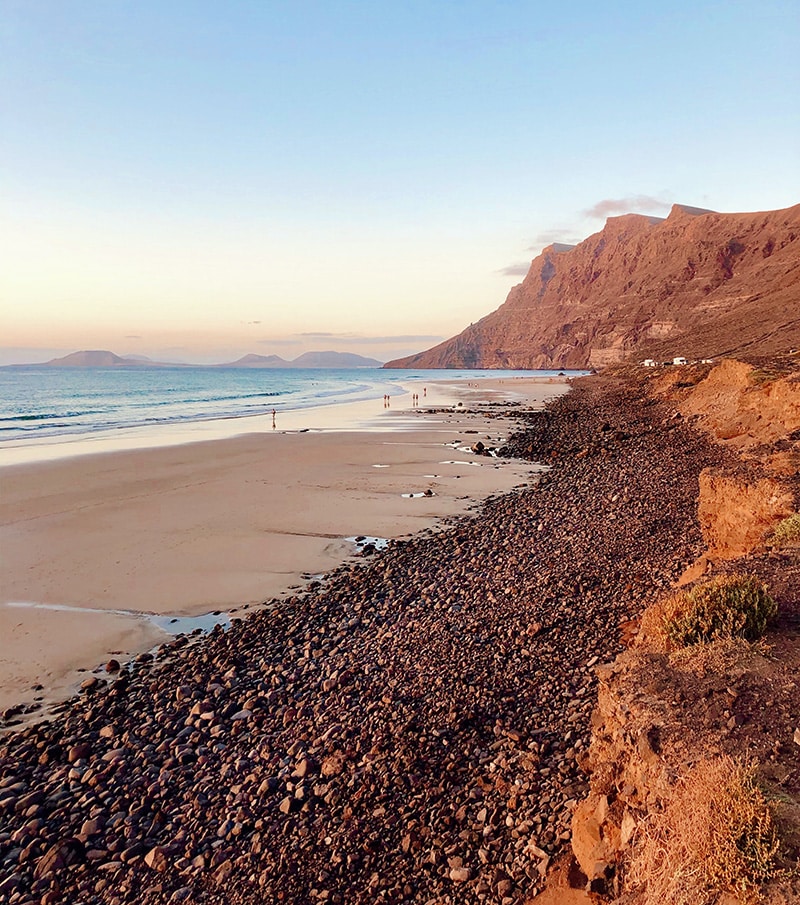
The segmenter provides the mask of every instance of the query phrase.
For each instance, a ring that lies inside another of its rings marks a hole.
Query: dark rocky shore
[[[195,644],[181,638],[73,700],[56,720],[10,734],[0,742],[0,903],[427,903],[518,902],[539,885],[549,860],[566,843],[572,804],[586,791],[579,761],[588,744],[590,715],[595,699],[594,665],[619,653],[621,626],[674,580],[700,552],[701,539],[695,516],[698,472],[721,454],[663,407],[638,400],[629,385],[587,380],[545,413],[520,415],[521,429],[504,452],[553,465],[540,482],[489,501],[475,515],[335,571],[319,588],[283,601]]]

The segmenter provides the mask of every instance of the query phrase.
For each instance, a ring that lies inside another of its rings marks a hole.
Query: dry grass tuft
[[[763,639],[752,643],[740,638],[718,638],[709,643],[694,645],[673,651],[670,655],[670,664],[680,670],[691,673],[699,677],[712,674],[733,676],[754,669],[760,658],[769,657],[770,647]]]
[[[630,868],[630,882],[643,890],[642,905],[710,905],[721,892],[732,892],[747,902],[758,902],[758,886],[777,874],[775,859],[780,845],[771,807],[755,782],[755,766],[726,757],[716,759],[700,761],[679,785],[664,811],[653,818],[642,830]]]
[[[653,648],[667,650],[708,643],[721,638],[741,638],[755,640],[765,633],[768,621],[777,614],[777,606],[762,582],[753,575],[732,574],[719,576],[699,584],[688,591],[682,590],[669,595],[646,610],[642,617],[640,635],[644,643]]]
[[[800,542],[800,513],[794,513],[781,521],[776,527],[772,533],[770,540],[773,545],[780,547],[793,543]]]

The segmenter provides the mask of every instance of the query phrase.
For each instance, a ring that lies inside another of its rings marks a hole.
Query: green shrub
[[[783,520],[777,525],[772,534],[771,539],[772,543],[777,546],[782,546],[789,543],[800,541],[800,513],[794,513]]]
[[[753,641],[764,634],[768,622],[777,612],[777,605],[769,594],[765,585],[752,575],[733,574],[720,576],[698,585],[677,597],[669,613],[665,614],[664,629],[672,645],[680,647],[709,642],[717,638],[728,637],[738,637]]]

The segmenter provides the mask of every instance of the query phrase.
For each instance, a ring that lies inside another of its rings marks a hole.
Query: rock
[[[69,838],[53,844],[42,856],[38,861],[34,870],[34,878],[42,879],[69,866],[84,860],[85,849],[82,842],[75,838]]]
[[[168,852],[165,847],[157,846],[149,850],[144,857],[144,861],[147,866],[153,870],[160,872],[165,871],[169,865]]]
[[[93,818],[84,822],[81,828],[80,835],[87,838],[96,835],[102,831],[104,825],[103,821],[97,818]]]
[[[595,813],[598,803],[598,796],[591,795],[578,804],[572,819],[572,850],[583,873],[591,880],[602,877],[608,866],[614,861],[614,853],[605,842],[600,824]]]
[[[458,867],[454,868],[450,868],[449,875],[450,880],[456,883],[465,883],[471,879],[472,873],[470,869],[466,867]]]
[[[623,847],[627,847],[633,836],[636,830],[637,824],[636,819],[631,811],[627,809],[624,814],[622,819],[620,840]]]
[[[77,761],[87,759],[90,755],[92,751],[92,747],[88,742],[84,742],[71,747],[68,752],[67,759],[70,764],[76,763]]]

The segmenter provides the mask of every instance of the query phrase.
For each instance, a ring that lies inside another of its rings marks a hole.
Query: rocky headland
[[[675,204],[666,219],[633,214],[609,218],[604,229],[574,246],[550,245],[533,261],[523,282],[511,289],[504,304],[452,338],[424,352],[386,364],[394,368],[600,368],[616,362],[650,358],[661,361],[676,357],[701,358],[728,356],[749,359],[755,355],[775,355],[800,345],[800,205],[778,211],[726,214]]]
[[[753,752],[779,768],[784,798],[796,796],[798,746],[793,747],[791,658],[781,662],[785,683],[755,694],[741,672],[732,705],[717,676],[700,686],[700,709],[691,680],[677,697],[667,654],[647,654],[650,685],[627,681],[633,666],[606,666],[636,638],[637,617],[682,578],[727,565],[709,549],[707,525],[697,516],[704,476],[746,478],[769,462],[769,478],[793,493],[791,467],[798,445],[797,427],[787,424],[768,442],[744,443],[735,430],[724,441],[692,406],[719,376],[707,368],[644,373],[644,369],[612,371],[583,381],[545,412],[519,415],[520,429],[503,453],[548,463],[548,474],[482,505],[474,514],[338,569],[314,587],[201,639],[181,637],[124,668],[88,678],[81,694],[45,723],[14,727],[19,715],[8,711],[0,751],[0,902],[16,905],[73,903],[262,902],[514,903],[528,901],[550,881],[550,902],[588,900],[587,885],[606,898],[635,894],[626,884],[626,857],[642,823],[663,806],[677,765],[665,759],[673,738],[691,756],[680,708],[735,743],[754,738]],[[761,512],[761,534],[751,566],[768,579],[781,606],[773,656],[783,655],[797,628],[797,560],[792,548],[769,553],[762,542],[784,513],[787,496],[778,494],[778,506]],[[791,361],[767,372],[746,366],[727,413],[746,420],[751,393],[792,395],[798,375]],[[657,775],[649,792],[631,781],[641,756]],[[667,717],[641,716],[643,688],[649,705],[668,708],[675,721],[655,740]],[[798,855],[788,842],[782,855],[787,864]]]

